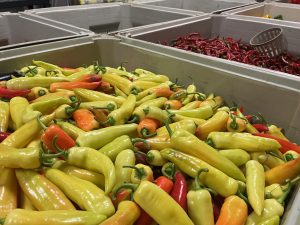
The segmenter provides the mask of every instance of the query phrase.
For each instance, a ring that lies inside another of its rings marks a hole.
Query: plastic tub
[[[26,11],[27,14],[38,16],[34,18],[46,18],[50,20],[54,20],[59,22],[62,24],[67,24],[85,29],[97,33],[106,33],[131,28],[174,20],[196,15],[195,12],[187,12],[183,10],[176,10],[160,9],[160,7],[154,7],[134,4],[110,3],[104,4],[96,4],[81,6],[59,7],[31,10]]]
[[[269,15],[273,18],[279,15],[283,15],[283,20],[288,21],[300,22],[300,5],[295,4],[277,3],[273,3],[264,3],[256,5],[248,6],[243,8],[232,10],[223,13],[226,14],[231,14],[248,16],[257,17],[263,17],[267,15]]]
[[[254,0],[200,0],[202,1],[196,0],[143,0],[139,1],[135,1],[142,4],[153,5],[165,7],[182,9],[186,10],[197,11],[208,13],[215,13],[217,14],[227,10],[231,10],[232,9],[237,8],[251,4],[253,4],[258,3]]]
[[[60,26],[56,23],[47,23],[43,20],[38,21],[25,15],[14,13],[10,13],[6,12],[4,13],[0,13],[0,51],[4,49],[13,48],[36,44],[44,42],[48,42],[53,41],[64,39],[75,38],[81,36],[88,34],[81,29],[65,26]]]

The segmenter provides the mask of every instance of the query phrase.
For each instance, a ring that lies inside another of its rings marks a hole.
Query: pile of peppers
[[[167,76],[138,68],[130,72],[122,65],[117,68],[105,67],[95,63],[89,66],[76,68],[65,68],[42,61],[33,61],[31,65],[22,68],[17,72],[23,75],[0,83],[0,224],[9,225],[29,224],[34,225],[52,224],[61,225],[83,224],[88,225],[155,225],[278,225],[284,212],[286,200],[299,179],[300,171],[300,146],[288,140],[281,128],[267,122],[262,115],[247,115],[243,107],[226,105],[221,96],[217,96],[212,93],[201,93],[194,84],[183,87],[169,80]]]
[[[161,44],[192,52],[206,55],[220,58],[256,66],[290,74],[300,76],[300,59],[288,53],[283,53],[283,54],[273,58],[269,58],[261,53],[255,50],[250,44],[244,43],[240,40],[236,40],[231,37],[219,37],[208,39],[202,36],[198,33],[191,33],[191,34],[184,36],[179,37],[175,40],[168,42],[162,41]]]

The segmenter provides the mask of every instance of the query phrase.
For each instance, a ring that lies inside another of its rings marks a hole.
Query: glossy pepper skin
[[[24,124],[23,121],[23,114],[26,108],[29,104],[28,100],[26,98],[20,97],[15,97],[10,100],[9,108],[10,106],[10,115],[13,122],[13,126],[15,130],[19,128]]]
[[[176,225],[193,225],[193,223],[185,212],[177,203],[177,202],[164,191],[154,184],[148,181],[142,181],[134,193],[133,196],[134,201],[146,212],[158,223],[161,225],[167,225],[171,224]]]
[[[110,193],[116,182],[116,178],[115,169],[114,165],[110,159],[110,158],[94,149],[85,147],[73,147],[68,150],[68,153],[66,161],[68,164],[80,167],[81,168],[89,170],[103,174],[105,178],[105,194],[106,194]]]
[[[115,162],[116,178],[116,182],[115,186],[117,186],[124,183],[128,183],[131,181],[131,177],[132,171],[134,169],[128,168],[124,168],[124,166],[134,166],[135,164],[135,157],[134,152],[130,149],[126,149],[122,151],[117,155]]]
[[[84,225],[97,225],[106,219],[106,216],[96,213],[90,211],[68,210],[59,210],[37,211],[33,211],[21,209],[15,209],[7,216],[5,220],[4,225],[47,225],[51,224],[60,225],[75,225],[79,224]]]
[[[208,172],[208,168],[204,168],[199,170],[196,176],[195,181],[195,188],[189,191],[187,195],[187,199],[188,213],[192,220],[195,225],[214,225],[214,218],[212,200],[209,191],[204,188],[203,187],[200,183],[199,176],[201,172]]]
[[[9,89],[2,87],[0,87],[0,97],[11,99],[11,98],[19,96],[22,97],[22,96],[25,97],[30,93],[30,90],[27,89],[23,90],[15,90]]]
[[[17,208],[17,182],[14,171],[13,169],[0,167],[0,218],[5,218],[9,212],[11,212],[13,209]]]
[[[105,124],[114,125],[121,125],[125,123],[130,117],[135,107],[136,99],[135,95],[131,94],[127,97],[127,98],[125,102],[117,109],[108,114],[108,119],[105,123]]]
[[[261,215],[264,205],[264,196],[265,182],[264,169],[262,165],[258,162],[255,160],[251,160],[246,163],[246,180],[247,194],[249,201],[250,204],[257,215]]]
[[[102,190],[92,183],[67,174],[59,170],[55,169],[47,169],[45,172],[45,176],[64,192],[68,197],[78,205],[81,209],[109,216],[113,215],[115,211],[114,207],[109,197],[105,195]]]
[[[137,220],[140,215],[140,211],[141,211],[137,204],[131,201],[123,201],[118,205],[118,209],[115,214],[100,224],[103,225],[132,225]]]
[[[211,107],[209,106],[203,106],[198,108],[189,110],[169,110],[170,112],[171,113],[180,115],[190,117],[202,119],[206,119],[210,118],[213,114],[213,111]]]
[[[9,118],[10,118],[9,107],[9,103],[2,101],[0,101],[0,132],[6,132],[8,128]]]
[[[70,123],[62,121],[57,121],[57,125],[61,127],[72,139],[76,140],[80,134],[81,135],[85,133],[85,132],[76,126]]]
[[[221,150],[218,152],[233,162],[235,165],[239,167],[243,165],[250,160],[250,154],[249,154],[245,151],[241,149],[229,149],[225,150]]]
[[[196,132],[196,136],[202,140],[205,140],[209,134],[211,132],[216,131],[220,131],[224,130],[226,123],[229,117],[229,114],[225,111],[218,111],[209,119],[204,123],[199,125],[197,128]]]
[[[187,185],[186,180],[183,174],[179,171],[178,170],[175,174],[175,180],[173,189],[171,193],[171,197],[186,211],[187,211]]]
[[[44,176],[32,170],[17,169],[16,174],[18,181],[23,191],[32,203],[34,207],[41,211],[50,210],[75,210],[75,208],[68,198],[64,194],[61,190],[50,181]]]
[[[79,146],[84,147],[90,147],[96,149],[98,149],[109,143],[118,137],[122,135],[127,135],[134,134],[137,128],[137,124],[125,124],[127,125],[123,125],[108,127],[84,133],[78,136],[76,140]]]
[[[69,175],[75,176],[76,177],[93,183],[102,189],[106,188],[105,187],[105,182],[104,175],[96,172],[91,171],[74,166],[67,164],[65,161],[61,160],[57,160],[52,166],[52,168],[60,170]]]
[[[230,176],[241,181],[245,181],[245,178],[241,170],[232,162],[228,159],[222,155],[216,150],[204,142],[198,139],[197,137],[182,129],[179,129],[174,132],[171,137],[171,146],[175,148],[184,153],[197,157],[202,160],[206,162],[225,173]]]
[[[195,133],[197,127],[196,126],[195,122],[191,119],[185,119],[183,120],[169,124],[170,128],[174,131],[178,129],[183,129],[193,134]],[[157,130],[157,135],[160,136],[164,135],[168,135],[168,130],[167,132],[166,126],[163,126],[158,129]]]
[[[0,167],[14,168],[35,169],[40,167],[41,165],[40,155],[40,151],[39,147],[27,148],[21,149],[8,146],[4,145],[5,144],[0,144]]]
[[[205,185],[214,190],[221,195],[225,197],[235,194],[238,190],[238,182],[225,174],[219,170],[213,167],[207,163],[197,158],[181,152],[169,148],[161,151],[162,156],[167,160],[172,162],[182,171],[191,177],[195,178],[199,170],[207,167],[209,171],[200,175],[200,181]]]
[[[38,86],[40,87],[49,88],[51,84],[57,82],[61,82],[68,81],[68,78],[58,77],[22,77],[18,78],[15,78],[8,81],[7,82],[6,84],[8,89],[30,89]]]
[[[276,183],[282,184],[286,182],[286,180],[295,178],[295,177],[299,175],[300,171],[300,158],[297,158],[297,159],[290,161],[275,167],[265,172],[265,176],[266,184],[269,185]]]
[[[153,173],[152,169],[148,166],[143,164],[136,164],[136,165],[132,167],[126,166],[123,167],[126,168],[131,168],[133,169],[131,175],[131,183],[138,184],[142,181],[146,181],[145,180],[149,181],[153,181]]]
[[[278,225],[280,224],[280,220],[279,216],[275,215],[277,216],[274,216],[263,221],[258,224],[259,225]]]
[[[216,223],[216,225],[244,225],[246,221],[248,213],[248,208],[246,203],[242,199],[237,196],[233,195],[226,198],[225,201],[222,206],[221,210],[220,215]]]
[[[275,151],[279,149],[280,148],[280,144],[276,141],[271,139],[261,137],[253,136],[252,134],[246,133],[223,132],[222,132],[212,132],[208,135],[208,139],[210,139],[215,147],[219,149],[233,149],[237,148],[252,152],[255,151],[255,152],[260,151],[270,151],[274,150]]]

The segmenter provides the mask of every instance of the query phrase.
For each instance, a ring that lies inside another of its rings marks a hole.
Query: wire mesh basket
[[[287,44],[284,37],[282,28],[272,28],[261,32],[256,35],[250,40],[250,44],[254,47],[254,49],[270,58],[272,58],[282,54],[282,53],[286,51],[287,47]]]

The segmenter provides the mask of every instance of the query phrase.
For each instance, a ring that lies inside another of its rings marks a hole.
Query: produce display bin
[[[50,20],[58,21],[64,24],[68,24],[92,31],[96,33],[105,33],[147,25],[169,21],[183,18],[196,15],[195,12],[188,12],[181,10],[176,10],[160,9],[160,7],[154,7],[134,4],[110,3],[104,4],[97,4],[81,6],[61,7],[30,10],[26,11],[27,14],[34,15],[38,18],[46,18]]]
[[[244,75],[244,70],[240,69],[239,73],[232,71],[230,67],[224,68],[222,64],[214,65],[213,60],[194,62],[147,49],[130,45],[112,37],[98,37],[93,40],[84,38],[80,39],[60,41],[56,43],[51,43],[40,45],[38,49],[34,46],[28,49],[18,50],[8,50],[6,55],[0,59],[0,63],[1,73],[8,72],[21,67],[31,64],[32,59],[42,60],[62,66],[75,67],[79,66],[83,64],[88,64],[98,60],[101,65],[118,67],[121,62],[127,61],[126,67],[129,71],[135,68],[142,68],[170,76],[172,80],[178,79],[179,84],[186,85],[191,82],[186,76],[190,76],[201,92],[208,93],[214,93],[223,96],[227,103],[235,102],[239,105],[243,105],[247,112],[252,113],[261,112],[271,125],[272,123],[284,127],[288,137],[292,140],[299,141],[300,137],[300,90],[293,89],[287,86],[274,84],[263,80],[252,78]],[[300,190],[297,186],[287,206],[285,214],[283,218],[282,225],[298,225],[300,218]]]
[[[0,14],[0,51],[4,49],[13,48],[36,44],[44,42],[54,41],[64,39],[74,38],[79,37],[84,35],[88,35],[88,33],[81,29],[68,26],[60,26],[55,22],[48,22],[44,20],[36,20],[27,16],[23,14],[5,12]]]
[[[196,0],[143,0],[139,1],[135,1],[142,4],[159,6],[171,8],[175,8],[194,11],[198,11],[208,13],[215,13],[217,14],[227,10],[231,10],[232,9],[237,8],[251,4],[253,4],[258,3],[254,0],[204,0],[200,1]]]
[[[283,19],[283,20],[288,21],[300,22],[300,5],[295,4],[277,3],[273,3],[265,3],[249,6],[243,8],[232,10],[223,13],[226,14],[231,14],[248,16],[257,17],[263,17],[267,15],[271,16],[272,18],[278,15],[282,15]]]
[[[281,27],[288,44],[288,51],[296,55],[300,55],[300,48],[299,44],[300,34],[300,24],[285,21],[267,20],[259,18],[231,15],[227,16],[221,15],[212,15],[196,18],[198,17],[193,18],[188,21],[182,21],[178,23],[172,23],[155,26],[145,29],[141,28],[131,32],[117,35],[123,39],[126,42],[137,46],[144,47],[161,52],[165,54],[176,55],[176,56],[184,59],[198,62],[201,61],[213,61],[217,67],[221,62],[224,67],[234,69],[238,72],[240,68],[245,68],[245,73],[244,74],[252,78],[263,79],[267,82],[269,82],[286,85],[292,88],[300,90],[300,77],[294,75],[254,66],[237,62],[209,56],[191,52],[159,44],[159,42],[164,41],[169,42],[181,36],[187,35],[193,32],[199,32],[204,38],[225,37],[231,37],[238,40],[241,39],[244,43],[249,43],[250,39],[256,34],[264,30],[274,27]]]

